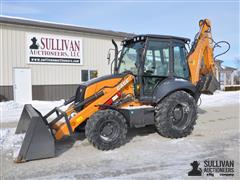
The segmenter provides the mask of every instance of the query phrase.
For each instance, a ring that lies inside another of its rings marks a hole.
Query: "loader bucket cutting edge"
[[[53,136],[47,124],[47,121],[43,119],[42,115],[29,104],[26,104],[22,112],[15,134],[26,133],[24,138],[20,149],[16,159],[15,162],[23,162],[31,160],[47,158],[54,157],[55,155],[55,141]]]

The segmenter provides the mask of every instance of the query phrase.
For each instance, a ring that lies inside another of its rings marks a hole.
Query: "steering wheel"
[[[154,73],[154,71],[152,70],[146,70],[145,73],[146,75],[150,75]]]
[[[133,72],[129,70],[126,70],[121,73],[123,74],[133,74]]]

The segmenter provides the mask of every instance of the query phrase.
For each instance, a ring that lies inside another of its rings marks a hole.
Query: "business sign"
[[[83,39],[69,36],[60,36],[47,34],[31,33],[27,33],[26,36],[26,47],[27,63],[36,64],[62,64],[81,65],[83,64],[82,55],[82,40]]]

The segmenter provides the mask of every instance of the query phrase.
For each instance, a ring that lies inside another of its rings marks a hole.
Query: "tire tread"
[[[156,107],[155,110],[155,124],[156,128],[160,135],[161,135],[168,138],[180,138],[185,137],[192,133],[192,132],[196,123],[197,115],[197,106],[194,98],[188,93],[184,91],[176,91],[163,99]],[[180,132],[172,129],[169,125],[169,120],[167,116],[168,109],[174,101],[181,99],[183,98],[186,98],[190,100],[192,103],[193,107],[193,116],[190,125]]]
[[[111,150],[117,148],[118,148],[125,143],[126,136],[127,132],[127,125],[126,120],[122,114],[115,110],[109,109],[105,109],[107,110],[100,110],[93,114],[87,121],[85,128],[85,134],[89,142],[95,147],[100,150]],[[96,132],[97,125],[100,120],[104,117],[108,116],[112,116],[110,115],[117,117],[123,127],[123,128],[120,129],[121,133],[118,139],[113,143],[108,143],[100,142],[98,136],[99,136]]]

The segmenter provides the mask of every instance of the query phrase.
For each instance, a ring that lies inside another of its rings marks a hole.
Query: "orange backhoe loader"
[[[189,51],[187,50],[190,40],[186,38],[179,37],[147,34],[135,36],[122,41],[122,50],[118,52],[118,48],[113,39],[113,44],[115,47],[115,56],[112,62],[113,71],[112,74],[93,79],[80,85],[76,90],[76,94],[65,102],[63,106],[69,106],[64,112],[61,106],[55,108],[44,116],[30,104],[25,105],[15,133],[26,133],[16,161],[21,162],[37,159],[47,158],[55,156],[55,142],[66,136],[71,136],[77,128],[84,127],[86,136],[90,143],[98,149],[103,150],[110,150],[121,146],[125,141],[128,127],[143,127],[149,125],[155,125],[157,130],[162,136],[170,138],[180,138],[191,134],[196,123],[197,115],[197,101],[202,93],[212,94],[220,86],[215,77],[215,67],[213,54],[214,44],[211,33],[211,25],[210,20],[206,19],[199,22],[200,30],[197,34]],[[54,119],[50,118],[55,115]]]

